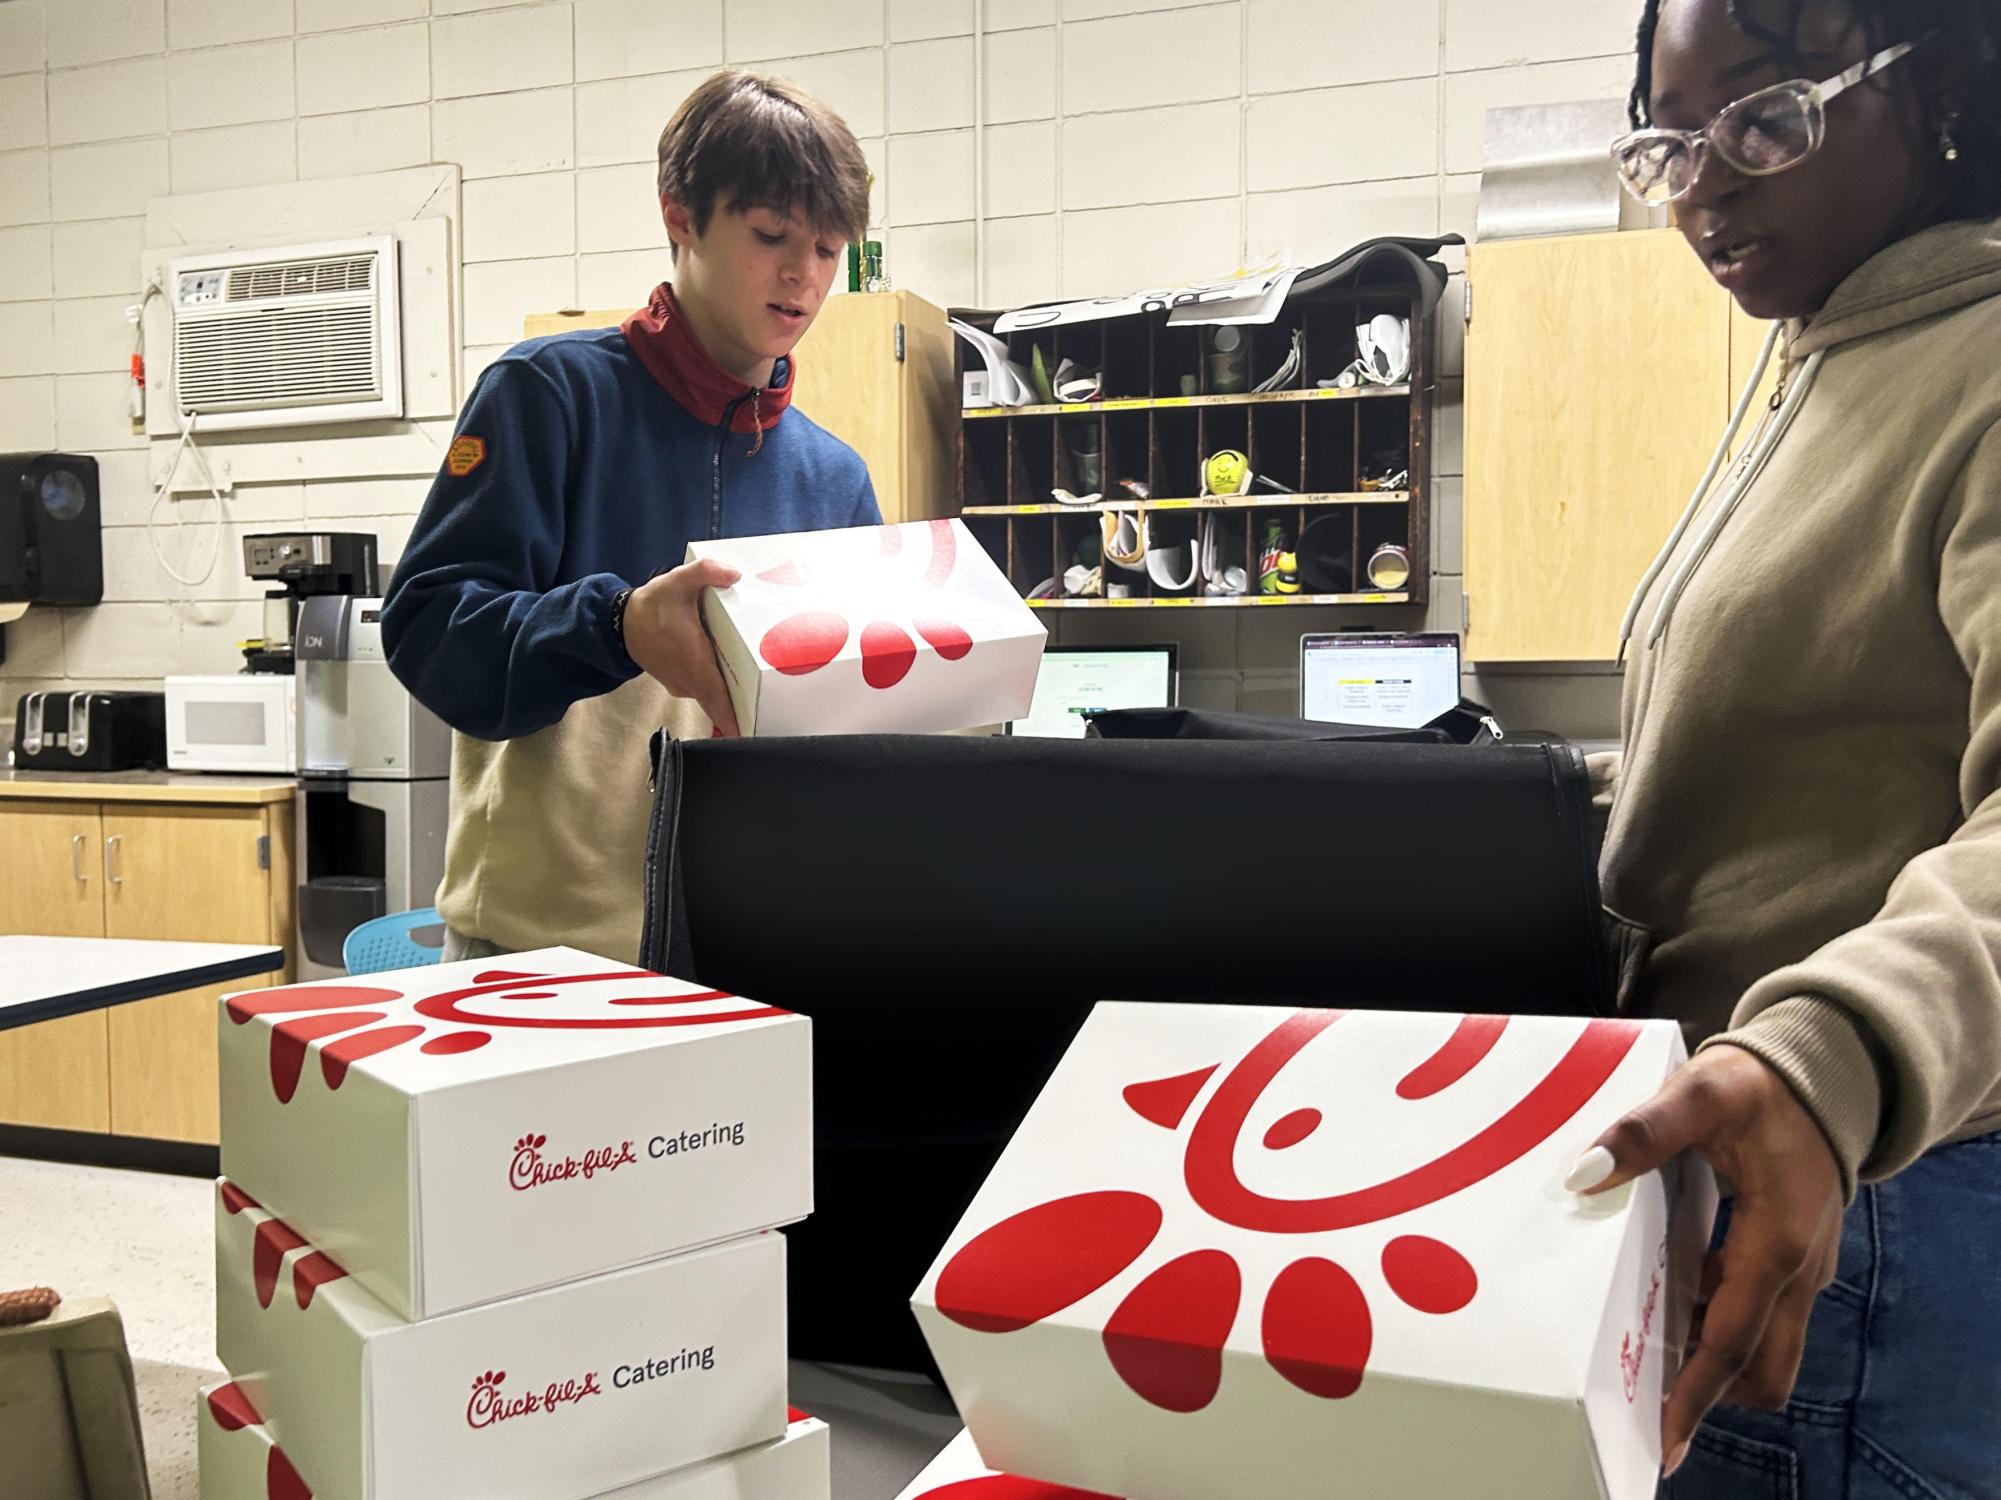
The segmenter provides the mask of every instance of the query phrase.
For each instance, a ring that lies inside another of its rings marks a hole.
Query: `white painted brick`
[[[165,60],[156,57],[103,64],[49,74],[48,136],[55,146],[159,134],[166,128],[167,100]]]
[[[46,79],[40,72],[0,78],[0,151],[12,151],[46,146],[49,142]]]
[[[1020,306],[1054,299],[1060,295],[1056,250],[1056,231],[1054,215],[987,220],[986,228],[986,284],[978,299],[979,305],[1001,308]]]
[[[882,45],[884,38],[884,0],[725,0],[724,31],[730,61],[741,63]]]
[[[857,138],[885,135],[885,74],[883,50],[873,48],[773,60],[759,63],[758,71],[783,77],[806,90],[840,117]]]
[[[22,619],[5,627],[7,660],[2,673],[7,687],[0,707],[9,717],[15,713],[19,694],[34,690],[63,691],[73,686],[64,675],[64,621],[70,610],[32,607]]]
[[[0,379],[0,445],[8,449],[49,448],[56,443],[54,376],[39,376],[26,378]]]
[[[1249,107],[1249,189],[1261,191],[1436,173],[1438,169],[1438,90],[1434,79],[1363,85],[1254,99]]]
[[[144,449],[144,437],[132,432],[129,411],[130,374],[63,375],[56,378],[56,439],[68,451]]]
[[[152,500],[153,491],[149,473],[149,454],[138,449],[114,452],[101,452],[91,455],[98,462],[101,516],[104,526],[143,525]]]
[[[1249,0],[1248,79],[1253,93],[1280,92],[1404,78],[1434,77],[1438,74],[1443,0],[1343,0],[1339,5],[1323,0]]]
[[[1056,124],[1052,121],[1034,121],[989,127],[985,133],[987,156],[985,184],[986,198],[985,213],[991,218],[1009,218],[1054,212],[1056,204],[1055,158]]]
[[[1464,377],[1466,293],[1466,278],[1462,272],[1450,277],[1435,315],[1438,332],[1438,373],[1441,379]]]
[[[892,231],[886,246],[891,283],[897,288],[912,291],[943,308],[970,305],[974,297],[974,231],[971,222],[902,227]]]
[[[969,38],[949,38],[939,40],[899,44],[889,48],[888,123],[891,134],[970,127],[974,122],[973,44]]]
[[[519,4],[522,0],[432,0],[431,10],[433,15],[442,16],[503,8]]]
[[[175,134],[170,141],[171,190],[178,195],[296,180],[297,174],[296,125],[291,119]]]
[[[1053,27],[988,35],[985,41],[986,66],[985,105],[988,124],[1049,118],[1056,114],[1056,69],[1055,32]]]
[[[1463,380],[1456,380],[1438,382],[1434,397],[1434,456],[1433,473],[1438,478],[1457,478],[1464,475],[1464,423]],[[1462,571],[1455,562],[1447,571]]]
[[[935,224],[970,219],[974,216],[974,165],[973,132],[968,130],[890,137],[888,143],[889,222],[893,225]]]
[[[260,523],[239,519],[233,496],[226,497],[223,524],[217,528],[214,498],[205,493],[198,497],[180,498],[162,506],[159,525],[150,532],[144,526],[107,528],[103,534],[104,599],[106,604],[162,604],[185,599],[228,604],[262,599],[263,585],[249,579],[242,569],[242,536]],[[206,574],[198,584],[183,584],[170,575],[160,561],[161,556],[186,578]]]
[[[659,137],[676,108],[711,73],[708,68],[580,84],[575,91],[577,165],[588,167],[639,162],[656,163]]]
[[[432,21],[434,98],[445,98],[569,84],[573,81],[571,6],[560,4],[482,13]]]
[[[377,25],[424,17],[429,13],[427,0],[295,0],[297,30],[302,33]]]
[[[298,111],[294,83],[293,42],[288,39],[169,55],[169,120],[175,131],[269,120],[290,120]]]
[[[231,521],[241,527],[253,530],[280,524],[293,524],[305,521],[304,485],[300,483],[240,484],[227,494],[228,514]],[[262,597],[257,592],[244,597]]]
[[[374,30],[334,33],[304,38],[297,41],[300,115],[349,112],[426,101],[430,95],[429,27],[419,24]]]
[[[51,210],[57,222],[124,217],[141,210],[148,199],[166,195],[170,189],[169,148],[165,138],[73,147],[50,153]]]
[[[672,260],[667,248],[583,255],[579,257],[577,302],[580,307],[597,309],[641,306],[656,286],[672,278]]]
[[[1436,234],[1438,194],[1436,178],[1419,178],[1250,195],[1247,221],[1249,253],[1257,257],[1287,249],[1301,263],[1312,264],[1370,238],[1395,235],[1424,237]]]
[[[1232,4],[1088,21],[1066,26],[1063,33],[1063,101],[1066,114],[1140,108],[1238,96],[1241,53],[1241,9]]]
[[[1070,118],[1063,123],[1063,205],[1066,210],[1227,196],[1240,190],[1241,114],[1236,101]]]
[[[153,55],[165,51],[165,9],[163,0],[55,0],[45,8],[47,61],[51,68],[71,67],[115,59]]]
[[[300,179],[306,180],[368,174],[423,164],[431,161],[429,109],[420,104],[405,107],[301,118],[297,123]]]
[[[1211,0],[1063,0],[1062,9],[1064,20],[1072,22],[1107,17],[1169,10],[1211,3]]]
[[[135,335],[124,314],[133,299],[122,296],[61,300],[46,304],[51,309],[54,344],[54,372],[61,374],[96,373],[127,371]],[[0,319],[8,309],[0,306]]]
[[[873,229],[884,227],[886,220],[886,187],[888,172],[886,139],[878,137],[858,140],[871,177],[869,197],[868,228]],[[838,278],[845,286],[845,269]]]
[[[197,605],[111,604],[65,612],[65,662],[71,676],[86,679],[143,677],[158,678],[170,674],[232,673],[243,665],[237,641],[262,634],[261,601]]]
[[[1458,173],[1478,171],[1483,167],[1486,113],[1489,108],[1612,98],[1624,100],[1632,85],[1633,69],[1630,57],[1616,57],[1448,75],[1445,80],[1445,172]]]
[[[352,528],[373,533],[376,537],[379,565],[386,571],[391,571],[407,547],[416,519],[415,513],[399,513],[392,515],[352,518]]]
[[[43,0],[12,0],[12,3],[0,4],[0,74],[41,71],[47,64]]]
[[[54,374],[56,365],[52,315],[49,303],[0,303],[0,377],[16,377]]]
[[[491,364],[509,349],[511,345],[499,344],[494,345],[468,346],[464,352],[464,372],[465,388],[469,391],[475,388],[477,381]]]
[[[50,180],[50,153],[44,149],[0,153],[0,226],[40,223],[49,220],[51,205]]]
[[[1475,238],[1481,178],[1480,172],[1445,176],[1443,180],[1440,215],[1440,232],[1458,233],[1470,242]],[[1458,262],[1453,269],[1463,269],[1464,251],[1447,247],[1444,253],[1448,258],[1458,256]]]
[[[987,0],[986,25],[989,32],[994,32],[1052,25],[1056,18],[1056,0]]]
[[[575,260],[563,257],[542,260],[498,262],[464,267],[466,344],[510,344],[521,340],[524,317],[530,314],[548,312],[575,304]]]
[[[1067,297],[1109,295],[1225,274],[1238,265],[1242,257],[1238,199],[1232,198],[1199,202],[1092,210],[1064,215],[1060,295]]]
[[[435,160],[459,163],[467,179],[568,169],[575,163],[572,90],[561,88],[498,95],[476,96],[438,102],[432,106],[432,141]]]
[[[0,229],[0,267],[5,267],[5,274],[0,276],[0,302],[29,301],[47,298],[52,295],[51,227],[45,224]]]
[[[306,517],[314,521],[341,520],[359,516],[416,515],[427,497],[432,481],[428,479],[392,478],[311,482],[301,488]]]
[[[167,21],[167,45],[174,49],[216,46],[289,36],[293,28],[292,0],[168,0]]]
[[[54,290],[56,297],[133,296],[141,292],[140,256],[144,238],[144,218],[137,217],[60,224],[54,227]]]
[[[575,182],[573,173],[560,172],[476,180],[464,184],[462,194],[464,261],[468,262],[535,259],[576,253]]]
[[[649,163],[580,171],[577,175],[577,236],[579,249],[584,252],[639,250],[663,246],[668,242],[657,195],[654,167]]]
[[[578,0],[575,13],[576,75],[579,81],[699,69],[712,72],[723,60],[723,0],[677,0],[672,4],[661,4],[659,0]]]
[[[1453,71],[1613,55],[1633,56],[1638,7],[1595,0],[1446,0],[1446,67]]]
[[[893,43],[971,34],[975,0],[889,0],[889,38]]]

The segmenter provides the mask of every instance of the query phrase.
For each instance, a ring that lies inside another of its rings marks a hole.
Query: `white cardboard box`
[[[962,1431],[899,1496],[896,1500],[1111,1500],[1106,1497],[1064,1486],[1007,1475],[985,1467],[969,1433]]]
[[[1108,1494],[1174,1500],[1257,1494],[1263,1500],[1320,1500],[1333,1473],[1346,1493],[1472,1500],[1652,1500],[1659,1467],[1659,1410],[1668,1350],[1680,1350],[1716,1200],[1713,1181],[1700,1163],[1588,1200],[1560,1186],[1576,1157],[1616,1118],[1651,1095],[1686,1055],[1674,1024],[1113,1003],[1096,1007],[913,1299],[922,1328],[983,1459],[997,1469]]]
[[[222,1173],[336,1259],[397,1317],[421,1319],[797,1220],[811,1212],[811,1034],[806,1018],[563,948],[229,996],[221,1023]]]
[[[600,1500],[829,1500],[829,1441],[827,1424],[794,1409],[782,1438],[606,1493]],[[200,1492],[203,1500],[313,1500],[314,1493],[290,1462],[240,1386],[233,1381],[206,1387],[200,1392],[199,1429]],[[334,1500],[330,1493],[322,1493],[318,1500]]]
[[[688,560],[713,559],[740,570],[742,580],[727,590],[704,590],[701,610],[716,647],[743,735],[944,732],[1023,718],[1028,709],[1047,632],[960,520],[949,520],[690,543]]]
[[[477,1495],[483,1500],[578,1500],[779,1437],[787,1426],[784,1238],[769,1232],[423,1322],[397,1320],[328,1257],[225,1180],[217,1186],[217,1352],[300,1472],[331,1500],[432,1500],[445,1495]]]

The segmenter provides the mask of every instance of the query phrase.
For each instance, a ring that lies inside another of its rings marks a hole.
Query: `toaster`
[[[97,772],[160,768],[166,765],[165,696],[160,692],[85,690],[66,693],[31,692],[20,697],[15,720],[14,764],[16,769]]]

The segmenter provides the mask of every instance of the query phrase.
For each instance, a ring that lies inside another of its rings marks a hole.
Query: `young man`
[[[697,608],[702,588],[733,584],[736,574],[714,563],[680,565],[690,539],[876,524],[881,520],[866,468],[853,451],[788,406],[793,384],[792,350],[821,309],[845,245],[866,226],[868,171],[851,131],[817,101],[782,82],[730,69],[707,80],[677,111],[660,138],[658,187],[675,272],[622,327],[565,334],[516,345],[477,384],[388,592],[382,623],[391,666],[410,692],[456,730],[445,875],[436,901],[448,927],[447,959],[565,944],[627,962],[638,955],[649,787],[648,735],[663,724],[681,738],[736,732],[729,698]]]

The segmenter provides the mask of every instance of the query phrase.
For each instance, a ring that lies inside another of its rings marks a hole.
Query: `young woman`
[[[1629,1009],[1678,1018],[1703,1049],[1655,1099],[1608,1132],[1571,1174],[1573,1189],[1605,1192],[1688,1148],[1704,1154],[1734,1188],[1701,1330],[1664,1409],[1665,1495],[1675,1500],[2001,1497],[2001,221],[2001,0],[1649,0],[1640,28],[1632,133],[1614,151],[1630,189],[1673,210],[1689,245],[1747,312],[1772,321],[1780,393],[1746,435],[1748,392],[1710,474],[1641,586],[1629,616],[1623,762],[1613,772],[1602,887],[1628,948]]]

